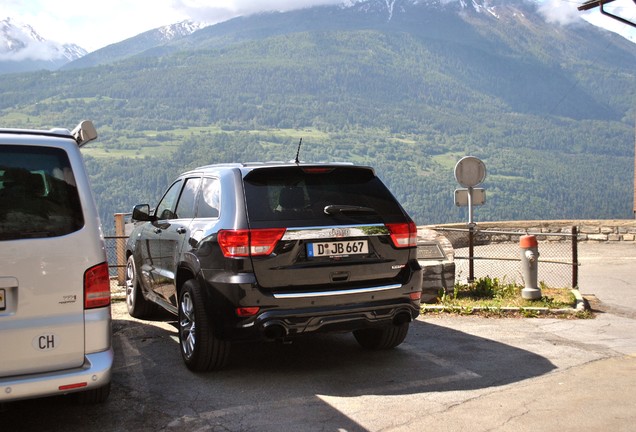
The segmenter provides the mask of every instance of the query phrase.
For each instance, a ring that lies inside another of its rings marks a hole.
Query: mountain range
[[[105,62],[112,62],[146,50],[151,47],[158,46],[170,41],[186,36],[201,28],[203,24],[185,21],[144,32],[134,37],[118,43],[110,45],[90,54],[83,48],[75,44],[61,44],[44,39],[30,25],[18,22],[10,18],[0,21],[0,74],[44,70],[56,70],[72,63],[74,68],[89,67]]]
[[[184,21],[150,30],[123,41],[109,45],[96,51],[85,57],[87,51],[74,44],[62,44],[45,40],[29,25],[8,18],[0,22],[0,74],[7,73],[29,71],[41,69],[54,70],[62,67],[73,68],[89,67],[122,59],[186,36],[204,27],[202,22]],[[373,4],[360,0],[344,0],[340,7],[384,15],[389,22],[394,12],[398,14],[407,12],[406,5],[424,5],[429,8],[451,8],[462,10],[472,9],[477,12],[489,14],[497,17],[505,3],[494,0],[459,0],[455,1],[449,0],[385,0]],[[623,36],[636,44],[636,33],[622,32]],[[558,19],[547,14],[550,8],[544,7],[544,19],[551,20]],[[599,25],[603,25],[616,30],[603,21],[593,20]]]
[[[301,159],[308,161],[340,160],[372,165],[418,223],[456,222],[465,219],[465,209],[453,205],[453,165],[464,155],[478,156],[487,164],[487,203],[475,212],[476,220],[621,218],[632,217],[635,103],[636,99],[636,45],[619,36],[585,23],[566,27],[546,23],[534,3],[523,1],[368,0],[341,6],[325,6],[281,13],[269,13],[240,17],[164,41],[151,32],[86,55],[55,72],[41,71],[0,77],[0,125],[14,127],[71,126],[84,117],[92,119],[98,128],[99,142],[83,149],[103,221],[110,220],[113,212],[125,212],[138,202],[154,203],[176,173],[198,165],[217,162],[292,160],[302,137]]]
[[[111,63],[124,59],[143,52],[149,49],[180,39],[193,33],[204,26],[200,23],[196,23],[192,21],[185,21],[162,27],[144,32],[132,38],[113,44],[107,46],[66,64],[63,69],[72,69],[89,67]]]
[[[0,73],[8,73],[23,72],[41,69],[54,70],[85,55],[87,51],[75,44],[61,44],[45,40],[30,25],[17,22],[9,18],[0,21]]]

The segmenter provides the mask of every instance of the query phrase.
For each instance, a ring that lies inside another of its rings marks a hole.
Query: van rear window
[[[250,226],[255,227],[283,226],[287,227],[304,226],[326,226],[345,223],[388,223],[404,221],[405,216],[401,208],[393,196],[372,170],[358,167],[336,167],[332,169],[303,169],[299,167],[283,167],[277,168],[254,169],[244,177],[244,185]]]
[[[54,237],[68,234],[78,230],[85,225],[79,196],[68,156],[64,150],[55,148],[2,145],[0,149],[0,240],[7,240]]]

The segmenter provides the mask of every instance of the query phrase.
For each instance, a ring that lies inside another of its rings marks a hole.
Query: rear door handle
[[[163,231],[159,228],[155,228],[154,231],[154,233],[159,234]]]
[[[176,231],[178,234],[182,234],[186,233],[187,229],[184,227],[180,227],[176,229]]]

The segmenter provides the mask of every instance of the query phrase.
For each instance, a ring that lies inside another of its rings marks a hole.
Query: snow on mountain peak
[[[522,6],[529,6],[534,5],[541,16],[549,23],[559,25],[573,25],[580,24],[586,21],[598,27],[617,33],[631,41],[636,43],[636,29],[623,23],[610,19],[599,13],[582,13],[576,9],[576,2],[568,2],[561,0],[343,0],[342,7],[347,8],[355,7],[361,12],[385,14],[389,21],[399,13],[407,13],[410,6],[424,5],[431,8],[440,9],[455,10],[460,13],[480,13],[487,14],[498,20],[509,14],[515,17],[523,17]]]
[[[373,12],[386,14],[388,22],[394,17],[396,13],[407,13],[409,6],[415,6],[422,5],[435,8],[455,8],[460,11],[472,10],[478,13],[487,13],[499,19],[498,6],[503,2],[495,0],[348,0],[341,5],[346,8],[354,7],[363,12]]]
[[[14,61],[18,62],[24,60],[51,61],[56,63],[70,61],[78,58],[88,53],[84,49],[74,44],[62,44],[44,39],[30,25],[18,22],[10,17],[0,21],[0,61]]]
[[[158,31],[161,35],[162,40],[169,41],[178,37],[186,36],[204,27],[202,23],[186,20],[175,24],[167,25],[158,29]]]

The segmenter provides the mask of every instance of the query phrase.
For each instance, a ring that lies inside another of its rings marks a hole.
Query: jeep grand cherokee
[[[139,222],[127,242],[127,304],[130,315],[143,319],[155,315],[159,306],[177,316],[181,353],[187,367],[195,371],[213,370],[226,365],[232,340],[284,340],[313,332],[351,332],[361,346],[371,349],[390,349],[405,340],[410,323],[419,313],[422,273],[416,257],[416,226],[370,167],[336,164],[273,163],[268,164],[238,164],[205,166],[182,174],[169,187],[152,212],[148,204],[136,205],[133,211],[133,220]]]

